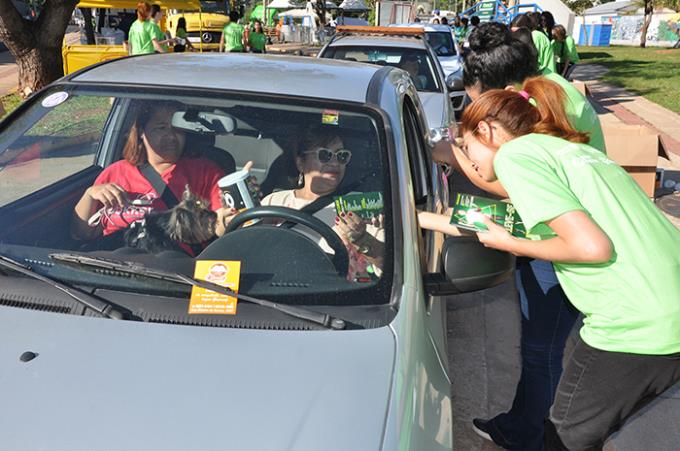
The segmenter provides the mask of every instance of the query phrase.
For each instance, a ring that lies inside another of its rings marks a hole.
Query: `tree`
[[[585,11],[594,6],[594,0],[569,0],[564,3],[577,15],[582,16],[582,20],[583,24],[586,41],[586,44],[588,41],[588,35],[585,19]]]
[[[641,35],[640,40],[640,47],[645,49],[646,45],[647,32],[651,22],[654,9],[654,0],[640,0],[640,3],[644,10],[644,20],[640,31]]]
[[[57,79],[63,75],[62,44],[67,26],[78,0],[46,0],[34,17],[22,17],[11,0],[0,0],[0,38],[5,44],[16,59],[19,71],[19,92],[26,96]]]

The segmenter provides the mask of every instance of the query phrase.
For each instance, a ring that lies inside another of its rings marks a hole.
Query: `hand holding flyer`
[[[526,237],[526,231],[521,219],[511,203],[468,194],[459,194],[455,196],[455,202],[453,208],[453,212],[450,223],[460,228],[477,232],[483,232],[489,229],[484,223],[484,217],[488,218],[495,223],[503,227],[512,235],[518,237]]]

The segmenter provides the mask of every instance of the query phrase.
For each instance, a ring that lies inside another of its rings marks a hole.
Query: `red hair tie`
[[[531,97],[528,92],[522,90],[518,92],[519,96],[520,96],[526,100],[527,100],[528,102]]]

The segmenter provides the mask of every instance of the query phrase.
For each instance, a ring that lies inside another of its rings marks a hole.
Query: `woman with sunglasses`
[[[484,218],[488,231],[476,234],[485,246],[514,254],[553,262],[560,284],[571,302],[586,318],[559,381],[545,432],[545,450],[600,450],[608,436],[630,416],[680,379],[680,254],[678,250],[680,231],[669,222],[628,174],[598,150],[586,144],[588,137],[571,126],[564,110],[564,92],[553,82],[540,78],[530,78],[524,82],[521,91],[491,90],[484,93],[467,108],[462,119],[463,151],[473,163],[479,177],[489,182],[498,180],[507,191],[526,228],[536,239],[514,238],[502,227]],[[448,217],[438,224],[431,223],[427,226],[448,233]]]
[[[261,205],[271,205],[282,206],[299,210],[321,197],[335,192],[342,181],[352,156],[351,151],[345,148],[342,140],[331,126],[310,128],[302,139],[295,157],[295,163],[299,172],[298,189],[278,191],[267,196],[261,201]],[[372,222],[365,221],[352,213],[337,215],[334,204],[332,203],[314,214],[318,218],[334,229],[346,244],[350,260],[350,269],[348,277],[351,280],[364,280],[374,274],[379,275],[382,267],[384,244],[384,234],[380,218],[375,218]],[[332,252],[323,239],[317,236],[309,236],[328,252]],[[311,234],[307,230],[300,228],[300,233]]]

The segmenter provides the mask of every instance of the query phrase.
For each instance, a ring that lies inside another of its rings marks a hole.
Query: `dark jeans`
[[[579,338],[570,356],[558,387],[554,403],[550,413],[550,420],[546,422],[545,437],[545,450],[593,451],[601,449],[607,437],[618,429],[626,419],[680,379],[680,354],[668,355],[644,355],[603,351],[589,346]]]
[[[501,414],[492,419],[489,425],[496,434],[491,434],[501,438],[509,445],[507,449],[527,451],[539,451],[543,449],[544,424],[549,412],[562,371],[562,360],[565,343],[578,316],[576,309],[570,304],[559,284],[552,263],[544,261],[519,258],[517,262],[516,281],[522,307],[521,353],[522,363],[521,375],[510,411]]]

